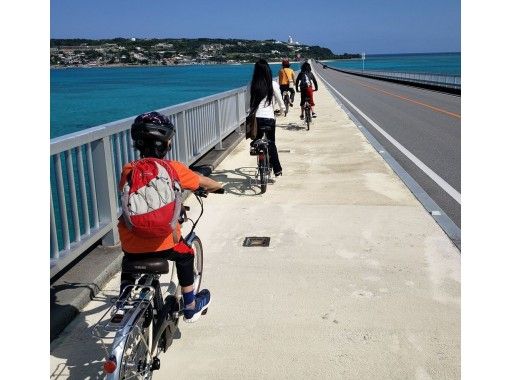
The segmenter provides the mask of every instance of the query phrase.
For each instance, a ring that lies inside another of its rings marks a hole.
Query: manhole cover
[[[243,243],[243,246],[248,247],[269,247],[270,237],[246,237]]]

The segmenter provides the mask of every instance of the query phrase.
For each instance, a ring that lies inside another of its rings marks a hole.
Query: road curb
[[[72,268],[50,286],[50,340],[55,339],[76,316],[101,290],[107,283],[120,269],[122,254],[120,246],[112,247],[103,247],[101,246],[96,248],[80,260],[78,265],[73,266]]]

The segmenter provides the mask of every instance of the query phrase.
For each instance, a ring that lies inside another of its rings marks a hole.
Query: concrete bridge
[[[180,324],[181,335],[161,358],[162,369],[154,373],[154,380],[175,377],[193,379],[282,379],[460,379],[460,251],[343,110],[324,84],[319,80],[320,90],[315,93],[317,117],[308,132],[299,117],[298,100],[287,117],[278,117],[276,137],[283,172],[262,196],[255,184],[255,159],[248,154],[248,141],[242,140],[214,170],[211,176],[225,184],[226,194],[205,199],[205,214],[196,230],[204,245],[204,287],[211,289],[212,301],[208,314],[193,325]],[[51,379],[80,379],[100,377],[104,355],[99,343],[92,338],[91,327],[103,314],[118,289],[119,276],[114,266],[107,269],[114,275],[51,344]],[[242,247],[245,236],[269,236],[270,247]],[[114,259],[121,255],[119,247],[99,250],[97,257]],[[70,289],[63,279],[54,293],[57,299]],[[93,284],[75,277],[74,287],[88,290]],[[196,211],[196,203],[190,202],[191,207]],[[88,263],[96,267],[100,261]]]

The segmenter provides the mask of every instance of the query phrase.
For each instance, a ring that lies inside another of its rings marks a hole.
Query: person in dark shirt
[[[300,104],[301,108],[301,113],[300,118],[304,120],[304,108],[305,100],[308,96],[309,102],[311,107],[312,117],[316,118],[316,113],[314,112],[314,108],[315,104],[313,98],[313,92],[318,90],[318,86],[317,81],[313,73],[312,73],[310,64],[306,62],[301,65],[301,70],[296,80],[296,88],[297,92],[301,92],[301,100]]]

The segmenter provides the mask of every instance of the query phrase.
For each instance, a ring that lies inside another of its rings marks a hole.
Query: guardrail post
[[[50,257],[53,259],[58,259],[59,257],[58,241],[56,227],[55,217],[54,213],[54,209],[51,190],[50,193]]]
[[[177,160],[185,163],[189,164],[190,157],[188,157],[188,138],[185,111],[183,111],[176,114],[176,133],[174,145],[171,149],[176,149]]]
[[[244,115],[244,104],[241,103],[242,99],[242,92],[238,92],[236,95],[236,108],[237,122],[238,128],[236,129],[239,134],[241,134],[242,130],[241,126],[244,122],[245,119],[243,117],[241,113],[241,109],[242,110]]]
[[[97,197],[99,224],[111,224],[111,230],[102,239],[102,244],[106,246],[112,246],[118,244],[119,240],[117,225],[117,219],[116,182],[114,179],[113,161],[110,136],[91,142],[93,164],[95,173],[95,190]]]
[[[224,150],[222,142],[221,123],[220,102],[220,100],[216,100],[215,103],[215,123],[217,138],[219,142],[215,145],[215,150]]]

